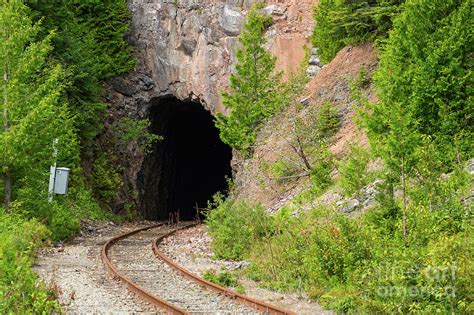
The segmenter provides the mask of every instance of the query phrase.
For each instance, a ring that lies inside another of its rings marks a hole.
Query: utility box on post
[[[62,195],[66,194],[68,185],[68,181],[70,170],[69,168],[59,167],[57,167],[55,171],[54,189],[54,193],[57,194]]]

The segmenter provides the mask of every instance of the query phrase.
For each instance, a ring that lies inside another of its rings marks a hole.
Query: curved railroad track
[[[163,239],[181,229],[193,226],[190,222],[172,226],[162,223],[123,234],[110,240],[103,245],[101,252],[101,258],[106,267],[111,274],[127,285],[128,289],[146,301],[169,314],[208,314],[213,313],[226,314],[251,314],[255,313],[276,314],[294,314],[294,313],[242,295],[209,282],[193,274],[179,266],[161,252],[158,246]]]

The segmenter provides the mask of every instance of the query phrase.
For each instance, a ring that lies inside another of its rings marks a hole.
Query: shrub
[[[203,277],[204,279],[216,284],[226,287],[236,287],[239,285],[238,281],[234,275],[232,273],[228,272],[224,272],[216,273],[215,271],[211,271],[207,270]]]
[[[370,160],[370,153],[365,149],[359,146],[352,146],[345,160],[341,161],[338,168],[341,176],[340,183],[346,195],[351,196],[355,193],[357,198],[360,198],[360,190],[364,187],[373,179],[371,175],[367,172],[367,167]]]
[[[258,239],[271,232],[271,219],[261,205],[254,205],[244,201],[237,201],[230,199],[224,200],[223,196],[219,194],[214,197],[214,201],[209,208],[206,217],[206,223],[209,229],[209,233],[213,238],[212,247],[217,258],[236,260],[242,259],[247,256],[253,243]]]
[[[123,185],[122,178],[119,171],[120,171],[110,160],[111,154],[104,153],[100,153],[98,157],[94,161],[92,173],[92,177],[91,177],[96,197],[103,205],[109,205],[112,201],[118,190]]]
[[[289,151],[284,158],[277,160],[271,167],[272,175],[276,177],[279,181],[286,181],[309,176],[316,190],[322,190],[328,187],[331,182],[331,174],[334,168],[333,156],[328,147],[328,143],[339,127],[340,125],[340,116],[338,112],[330,102],[326,102],[320,106],[310,108],[304,117],[296,117],[291,121],[292,127],[287,141]]]
[[[34,220],[28,221],[18,216],[7,214],[0,207],[0,313],[5,314],[15,313],[19,314],[32,313],[36,314],[58,312],[60,309],[51,292],[37,278],[31,268],[33,262],[34,252],[48,237],[49,233],[45,226]]]
[[[70,209],[63,205],[58,203],[53,203],[50,209],[51,213],[48,222],[48,226],[52,232],[52,239],[57,241],[58,240],[63,240],[69,238],[80,229],[80,222],[76,215]]]

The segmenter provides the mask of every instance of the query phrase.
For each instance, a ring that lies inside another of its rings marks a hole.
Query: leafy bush
[[[144,152],[148,152],[154,143],[163,139],[163,137],[149,132],[149,128],[151,123],[148,119],[135,120],[127,117],[123,117],[125,118],[120,119],[117,123],[113,125],[112,129],[114,145],[118,148],[124,147],[128,144],[133,141],[138,141],[141,147]]]
[[[35,249],[42,245],[44,240],[48,238],[49,233],[45,226],[34,220],[28,221],[18,216],[7,214],[0,207],[0,313],[4,314],[15,313],[19,314],[30,313],[40,314],[43,313],[59,312],[59,307],[52,292],[48,291],[44,284],[39,281],[31,268],[33,261]]]
[[[366,0],[354,1],[332,0],[321,0],[319,4],[315,6],[314,17],[316,21],[316,26],[312,35],[312,42],[315,47],[318,47],[318,53],[324,63],[328,63],[337,53],[343,47],[350,44],[357,44],[373,40],[378,37],[386,35],[392,27],[392,20],[399,14],[401,5],[406,0]]]
[[[226,287],[236,287],[239,285],[238,281],[234,275],[232,273],[228,272],[224,272],[216,273],[215,271],[211,271],[207,270],[203,277],[204,279],[216,284]]]
[[[327,102],[318,107],[309,108],[304,117],[293,117],[291,121],[292,127],[291,132],[285,136],[287,140],[289,152],[285,157],[278,160],[272,164],[270,169],[273,176],[280,181],[287,181],[309,176],[316,190],[322,190],[328,187],[331,182],[331,174],[334,167],[333,156],[328,147],[328,143],[339,127],[340,125],[340,115],[331,103]]]
[[[428,309],[433,312],[469,312],[474,306],[472,289],[468,287],[472,262],[468,257],[472,257],[473,242],[467,239],[472,230],[472,215],[468,210],[470,205],[463,205],[464,191],[469,185],[462,173],[451,175],[443,184],[445,191],[442,197],[444,208],[429,211],[427,199],[412,199],[413,205],[409,213],[410,238],[405,244],[400,228],[403,219],[399,216],[380,216],[381,209],[374,209],[354,219],[325,208],[317,208],[293,217],[284,207],[273,219],[274,232],[254,242],[249,258],[252,264],[247,271],[250,277],[273,289],[288,291],[305,291],[324,306],[341,312],[356,313],[418,312]]]
[[[347,158],[339,163],[338,169],[341,176],[340,183],[346,195],[351,196],[355,193],[357,198],[360,198],[359,194],[361,189],[367,185],[373,178],[368,172],[367,167],[370,160],[370,152],[362,147],[356,146],[352,146],[348,154]]]
[[[259,205],[253,205],[243,201],[235,201],[231,199],[224,200],[223,196],[219,194],[214,197],[214,201],[209,207],[206,218],[206,223],[209,229],[209,233],[213,237],[212,246],[214,252],[218,258],[222,258],[234,260],[242,259],[248,255],[252,244],[258,239],[271,232],[271,219],[265,212],[264,208]]]
[[[122,177],[120,176],[119,169],[110,161],[110,157],[114,155],[107,153],[101,153],[95,160],[93,165],[92,176],[93,185],[95,188],[95,194],[97,199],[101,201],[103,205],[109,205],[116,194],[118,189],[122,186]]]
[[[321,144],[318,149],[318,150],[313,152],[312,160],[314,161],[310,173],[311,182],[315,192],[321,192],[328,188],[332,182],[332,172],[335,166],[333,154],[325,144]]]

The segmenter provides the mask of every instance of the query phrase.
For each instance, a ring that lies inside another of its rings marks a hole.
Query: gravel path
[[[257,314],[256,311],[231,299],[224,295],[207,290],[199,286],[193,282],[185,278],[179,273],[160,260],[155,257],[151,248],[152,241],[172,229],[169,227],[162,227],[139,233],[128,238],[117,242],[109,251],[109,256],[114,264],[120,272],[131,279],[140,286],[148,291],[161,298],[192,313],[201,314]]]
[[[110,277],[100,259],[100,248],[107,240],[115,236],[150,224],[151,223],[133,224],[118,226],[111,223],[105,224],[90,224],[83,228],[81,236],[77,237],[70,243],[56,247],[44,249],[39,253],[37,261],[33,269],[40,277],[56,291],[59,302],[67,314],[156,314],[160,313],[154,307],[136,297],[127,290],[125,286]]]
[[[197,275],[202,276],[208,269],[217,272],[224,270],[230,271],[244,267],[249,264],[245,262],[235,262],[211,259],[213,255],[210,245],[212,239],[208,234],[205,225],[199,226],[179,231],[175,234],[164,239],[160,245],[160,250],[177,263]],[[283,294],[260,288],[256,282],[241,277],[240,281],[244,286],[246,290],[246,295],[295,312],[299,314],[335,314],[334,312],[325,310],[318,303],[312,302],[304,297],[298,296],[295,294]]]

